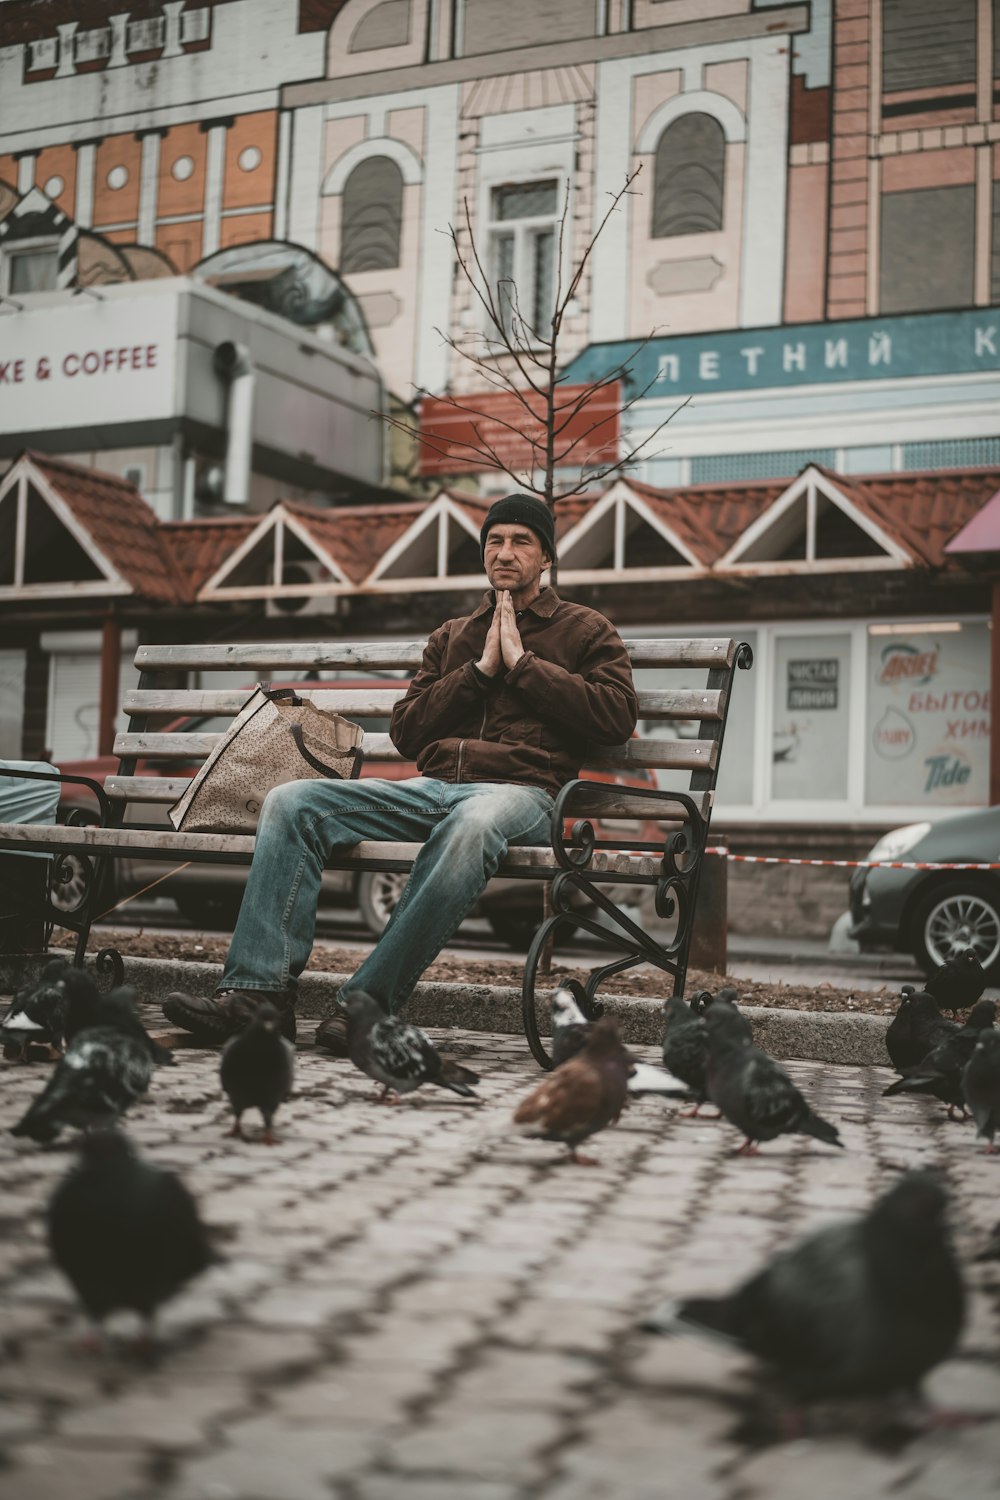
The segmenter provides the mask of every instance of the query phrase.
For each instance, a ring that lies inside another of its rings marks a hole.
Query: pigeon
[[[648,1331],[669,1334],[693,1330],[724,1338],[767,1363],[788,1393],[798,1400],[887,1395],[915,1390],[928,1372],[955,1349],[964,1319],[964,1293],[960,1270],[947,1235],[945,1191],[933,1173],[910,1170],[862,1216],[821,1229],[783,1252],[727,1297],[693,1298],[660,1306],[643,1324]]]
[[[917,1066],[934,1047],[959,1029],[957,1023],[943,1016],[932,996],[925,991],[914,991],[912,987],[904,987],[898,1009],[887,1030],[885,1040],[890,1059],[897,1072],[903,1073],[906,1069]]]
[[[710,1039],[706,1076],[708,1096],[727,1120],[743,1132],[745,1139],[737,1154],[756,1155],[756,1142],[773,1140],[783,1134],[806,1134],[827,1144],[844,1147],[836,1127],[815,1114],[783,1068],[746,1038],[743,1028],[749,1024],[728,1004],[723,1008],[717,1000],[705,1015]]]
[[[892,1097],[901,1094],[921,1094],[935,1096],[948,1106],[949,1117],[954,1118],[956,1109],[961,1110],[963,1119],[967,1114],[962,1086],[963,1069],[973,1055],[981,1031],[992,1028],[996,1015],[996,1004],[989,1000],[979,1000],[973,1008],[964,1026],[948,1036],[928,1053],[926,1057],[883,1091],[884,1096]]]
[[[516,1109],[513,1120],[522,1135],[566,1144],[570,1160],[581,1165],[595,1165],[595,1159],[578,1154],[579,1143],[617,1120],[626,1101],[629,1076],[635,1063],[621,1042],[618,1023],[613,1017],[605,1016],[598,1020],[581,1052],[551,1072]]]
[[[378,1002],[369,995],[359,992],[342,997],[348,1017],[348,1055],[357,1068],[383,1087],[379,1102],[396,1101],[399,1095],[410,1093],[425,1084],[434,1084],[464,1097],[475,1098],[474,1087],[480,1076],[451,1059],[441,1056],[425,1033],[419,1028],[386,1014]]]
[[[132,1310],[143,1316],[150,1337],[157,1308],[216,1260],[192,1196],[174,1173],[149,1164],[136,1154],[126,1136],[118,1130],[98,1130],[81,1138],[79,1161],[57,1185],[47,1209],[48,1242],[53,1259],[71,1283],[90,1319],[99,1327],[105,1317],[120,1310]]]
[[[153,1044],[132,1009],[128,990],[122,989],[101,997],[97,1011],[97,1023],[77,1033],[44,1088],[10,1132],[17,1137],[26,1136],[42,1144],[52,1141],[66,1125],[87,1129],[114,1123],[148,1088],[154,1067]]]
[[[697,1116],[707,1097],[707,1087],[705,1073],[708,1051],[708,1030],[703,1010],[692,1014],[694,1000],[690,1009],[675,995],[664,1002],[663,1013],[665,1026],[662,1044],[663,1063],[667,1070],[687,1085],[696,1101],[691,1116]]]
[[[558,1067],[581,1050],[589,1037],[594,1023],[587,1020],[579,1002],[583,999],[582,985],[572,980],[554,992],[550,1005],[552,1032],[552,1067]]]
[[[29,1046],[40,1045],[62,1051],[70,1035],[71,1027],[88,1018],[100,995],[90,975],[82,970],[71,967],[65,958],[54,958],[47,963],[42,973],[18,991],[0,1025],[4,1056],[10,1060],[27,1060]]]
[[[980,999],[987,985],[987,977],[976,951],[970,947],[955,955],[942,964],[927,981],[925,987],[940,1007],[954,1011],[973,1005]]]
[[[994,1143],[994,1137],[1000,1126],[1000,1033],[993,1028],[981,1030],[972,1054],[961,1075],[961,1085],[966,1106],[972,1114],[977,1128],[977,1138],[985,1139],[987,1143],[983,1150],[988,1154],[1000,1150]]]
[[[551,1003],[553,1030],[552,1055],[554,1067],[558,1067],[581,1051],[592,1033],[594,1022],[588,1022],[579,1006],[577,998],[583,988],[575,981],[569,981],[567,987],[555,991]],[[688,1100],[692,1095],[681,1078],[650,1064],[634,1061],[628,1082],[628,1093],[637,1096],[655,1094]],[[687,1008],[680,1002],[683,1012],[689,1016]]]
[[[247,1026],[228,1040],[222,1052],[220,1074],[222,1086],[229,1099],[235,1117],[230,1135],[243,1140],[241,1118],[246,1109],[257,1108],[264,1119],[263,1144],[274,1144],[276,1140],[272,1130],[272,1122],[278,1108],[291,1094],[294,1075],[294,1047],[280,1032],[280,1015],[273,1005],[265,1003],[260,1005]]]

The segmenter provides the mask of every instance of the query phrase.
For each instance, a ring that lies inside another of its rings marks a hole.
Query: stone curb
[[[744,1006],[758,1043],[773,1056],[855,1066],[890,1066],[884,1040],[888,1022],[884,1017],[860,1013],[817,1012]],[[425,1027],[451,1027],[516,1034],[522,1032],[521,991],[511,986],[426,982],[418,985],[406,1009],[407,1018]],[[215,963],[133,958],[126,962],[126,980],[137,988],[143,1001],[158,1003],[172,990],[185,990],[197,994],[211,993],[220,980],[223,966]],[[635,1045],[658,1047],[662,1032],[659,1000],[604,993],[599,997],[609,1012],[619,1017],[626,1042]],[[325,1014],[348,975],[310,972],[300,982],[298,1010],[303,1017],[314,1018]],[[9,994],[53,955],[0,958],[0,993]]]

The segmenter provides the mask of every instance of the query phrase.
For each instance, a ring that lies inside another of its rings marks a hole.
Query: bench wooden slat
[[[248,698],[248,688],[238,689],[134,689],[123,694],[123,711],[130,715],[189,715],[203,713],[236,715]],[[694,720],[721,721],[724,712],[725,694],[721,690],[654,690],[638,691],[640,718],[650,720]],[[296,689],[300,696],[324,710],[367,717],[388,716],[394,704],[404,696],[406,688],[358,689],[346,684],[342,687]]]
[[[243,671],[360,670],[414,670],[420,664],[425,644],[423,640],[404,642],[300,642],[236,643],[208,646],[196,644],[162,646],[144,645],[137,647],[134,664],[141,670],[239,670]],[[628,638],[623,641],[634,667],[731,667],[737,644],[732,638]]]
[[[186,855],[207,856],[239,856],[239,862],[250,862],[256,841],[253,835],[219,834],[179,834],[171,830],[107,829],[90,826],[0,824],[0,842],[29,848],[34,845],[70,851],[98,853],[107,849],[182,861]],[[420,844],[365,841],[329,860],[329,868],[367,868],[408,870],[424,845]],[[652,855],[597,851],[587,872],[641,880],[656,879],[660,861]],[[522,846],[510,849],[498,872],[546,878],[559,868],[550,849],[539,846]]]
[[[603,816],[621,818],[647,818],[679,825],[686,819],[682,804],[638,797],[614,799],[613,793],[601,792],[586,803],[581,797],[580,812],[599,811]],[[127,777],[109,775],[103,784],[110,797],[133,804],[172,804],[181,796],[188,784],[188,778],[164,777]],[[703,817],[711,807],[712,793],[695,793],[693,799]]]
[[[684,770],[709,770],[715,767],[719,742],[703,740],[673,740],[657,737],[637,738],[617,747],[601,748],[587,758],[587,770],[610,770],[636,768],[654,768]],[[114,741],[114,753],[121,757],[131,756],[193,761],[205,758],[223,736],[219,734],[142,732],[119,734]],[[365,734],[362,741],[366,758],[387,761],[401,761],[402,757],[387,734]]]

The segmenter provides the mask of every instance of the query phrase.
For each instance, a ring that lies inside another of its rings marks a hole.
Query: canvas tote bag
[[[265,796],[275,786],[306,779],[354,779],[360,774],[362,729],[335,712],[325,712],[290,689],[270,690],[259,683],[229,728],[168,814],[176,831],[254,833]]]

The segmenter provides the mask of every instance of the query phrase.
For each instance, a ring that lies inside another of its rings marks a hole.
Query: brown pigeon
[[[581,1142],[617,1119],[626,1101],[629,1076],[635,1062],[621,1042],[618,1021],[606,1015],[596,1022],[583,1049],[549,1074],[546,1078],[515,1110],[514,1123],[523,1135],[566,1144],[571,1161],[584,1165],[596,1165],[594,1159],[578,1154],[577,1147]]]

